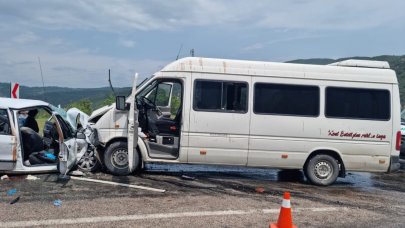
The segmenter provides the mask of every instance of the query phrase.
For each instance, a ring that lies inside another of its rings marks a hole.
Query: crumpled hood
[[[111,105],[102,107],[96,110],[94,110],[88,120],[90,122],[92,122],[93,119],[99,116],[103,115],[107,112],[114,107],[115,103],[114,103]]]
[[[67,111],[67,116],[66,118],[67,120],[76,131],[77,124],[76,123],[77,116],[80,114],[79,120],[82,126],[84,127],[88,125],[88,121],[89,117],[87,114],[76,108],[72,108]]]

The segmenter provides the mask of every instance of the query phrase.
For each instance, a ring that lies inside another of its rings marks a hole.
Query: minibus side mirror
[[[116,109],[121,111],[126,110],[126,97],[124,96],[117,96],[116,99]]]

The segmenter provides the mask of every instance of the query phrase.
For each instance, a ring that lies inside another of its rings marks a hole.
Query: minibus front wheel
[[[337,160],[333,157],[329,155],[323,154],[318,154],[311,158],[307,164],[305,168],[305,173],[310,182],[316,185],[325,186],[333,184],[336,180],[339,174],[339,165]]]
[[[109,145],[104,154],[104,163],[109,172],[115,175],[121,176],[130,174],[128,164],[128,147],[127,142],[122,141],[118,141]],[[134,156],[136,156],[135,159],[136,162],[135,167],[139,168],[140,160],[139,154],[135,152]]]

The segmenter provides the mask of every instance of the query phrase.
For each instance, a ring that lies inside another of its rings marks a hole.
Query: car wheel
[[[97,171],[100,167],[100,163],[96,156],[94,151],[88,150],[88,152],[87,150],[83,156],[82,156],[77,165],[80,170],[84,172],[92,172]]]
[[[121,142],[115,142],[110,145],[106,150],[104,154],[104,163],[106,167],[109,172],[115,175],[126,175],[130,174],[128,164],[128,147],[126,142],[119,141]],[[140,163],[139,159],[139,155],[140,154],[136,153],[134,154],[135,158],[135,167],[137,167],[138,168]]]
[[[331,156],[323,154],[319,154],[311,158],[308,163],[306,167],[304,172],[311,183],[322,186],[327,186],[335,182],[339,174],[339,167],[338,163],[335,158]]]

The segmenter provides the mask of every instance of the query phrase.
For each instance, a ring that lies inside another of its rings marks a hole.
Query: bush
[[[88,99],[81,99],[83,100],[76,101],[69,104],[65,107],[65,110],[67,110],[71,108],[76,108],[80,110],[89,115],[91,114],[93,110],[92,109],[92,102]]]

